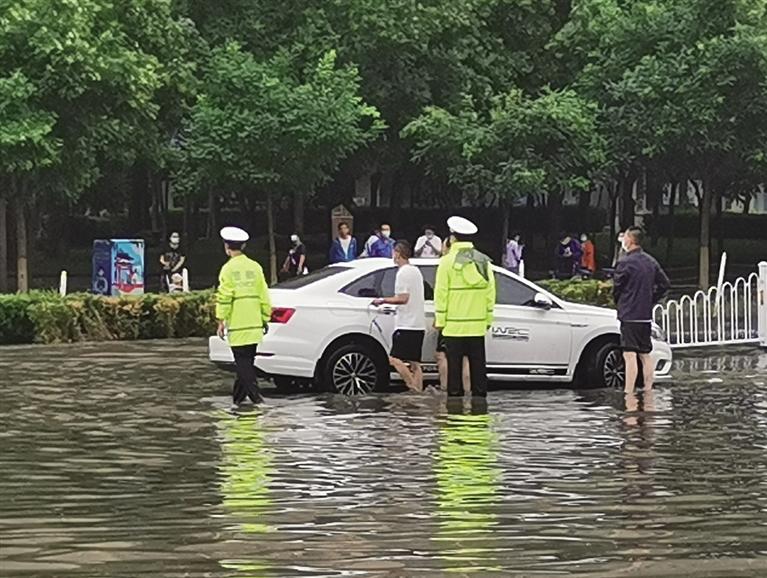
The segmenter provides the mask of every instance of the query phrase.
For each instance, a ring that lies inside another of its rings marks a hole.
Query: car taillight
[[[292,308],[273,308],[270,321],[273,323],[277,323],[284,324],[288,322],[296,311]]]

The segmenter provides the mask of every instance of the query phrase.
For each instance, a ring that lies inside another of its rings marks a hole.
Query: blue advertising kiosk
[[[114,296],[143,295],[145,283],[144,252],[145,245],[143,239],[111,239],[107,240],[95,240],[93,246],[93,254],[92,291],[97,294]]]

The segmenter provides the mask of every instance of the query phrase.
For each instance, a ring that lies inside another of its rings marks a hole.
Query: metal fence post
[[[759,343],[761,347],[767,348],[767,261],[761,261],[758,266],[759,275],[758,278],[757,304],[758,308],[758,329]]]

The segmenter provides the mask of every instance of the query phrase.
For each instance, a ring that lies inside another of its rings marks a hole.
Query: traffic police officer
[[[268,328],[268,323],[271,317],[271,306],[267,283],[261,266],[243,253],[243,249],[249,237],[245,231],[236,227],[226,227],[221,230],[221,234],[229,260],[220,270],[216,306],[216,317],[218,321],[218,334],[221,339],[227,338],[233,353],[237,372],[237,377],[233,389],[233,402],[238,405],[248,396],[255,405],[263,401],[256,382],[256,373],[254,365],[257,348]]]
[[[492,323],[496,296],[494,275],[490,258],[475,249],[470,239],[479,230],[472,222],[462,217],[455,216],[448,219],[447,224],[455,240],[447,254],[441,258],[437,270],[434,295],[435,301],[435,327],[442,332],[445,341],[448,369],[448,397],[462,396],[463,391],[462,376],[463,358],[467,357],[469,362],[472,396],[487,397],[487,385],[485,335]]]

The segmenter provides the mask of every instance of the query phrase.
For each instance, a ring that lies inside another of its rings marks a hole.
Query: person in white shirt
[[[373,300],[375,306],[386,304],[398,305],[390,355],[390,363],[401,376],[409,389],[418,392],[423,391],[423,373],[420,365],[426,326],[425,313],[424,282],[420,270],[409,262],[412,251],[410,244],[405,241],[400,241],[395,244],[393,251],[393,259],[398,268],[395,283],[395,296]]]
[[[430,226],[426,226],[424,230],[424,234],[418,238],[415,245],[414,254],[416,258],[439,258],[442,254],[442,241],[439,237],[435,235],[434,227]]]

